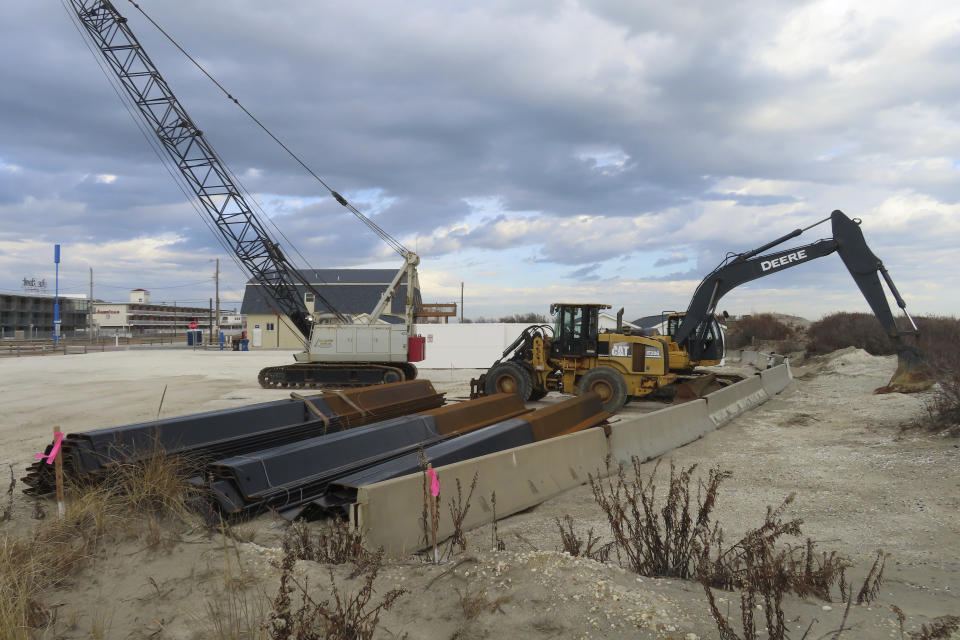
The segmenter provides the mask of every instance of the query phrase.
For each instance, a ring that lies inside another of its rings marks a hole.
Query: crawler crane
[[[196,199],[202,214],[218,234],[218,240],[236,256],[239,265],[258,285],[278,317],[287,317],[301,335],[306,349],[295,356],[295,364],[263,368],[258,377],[262,387],[361,386],[416,378],[417,370],[413,363],[424,358],[424,339],[413,334],[419,257],[370,220],[296,158],[341,204],[399,253],[404,262],[372,312],[360,322],[337,311],[291,262],[278,243],[272,239],[257,213],[248,205],[236,178],[221,160],[201,130],[195,124],[130,29],[128,22],[109,0],[70,0],[73,18],[102,55],[119,86],[118,94],[127,99],[145,127],[155,135],[169,160],[180,174],[179,185]],[[405,323],[400,325],[378,323],[379,318],[406,280]],[[306,305],[303,292],[311,293],[327,312],[316,317]]]

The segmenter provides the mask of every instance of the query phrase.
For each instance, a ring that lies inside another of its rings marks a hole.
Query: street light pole
[[[60,244],[55,244],[54,258],[56,271],[55,284],[54,320],[53,335],[53,341],[55,346],[57,345],[60,331],[60,312],[58,288],[60,253]]]

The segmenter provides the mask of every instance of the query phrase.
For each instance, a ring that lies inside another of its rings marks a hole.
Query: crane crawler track
[[[297,363],[289,365],[266,367],[259,372],[258,381],[261,387],[269,389],[288,388],[316,389],[327,388],[350,388],[397,382],[416,379],[417,368],[409,363]]]

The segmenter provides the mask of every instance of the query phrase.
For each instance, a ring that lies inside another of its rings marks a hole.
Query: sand
[[[853,607],[843,639],[900,637],[891,603],[906,612],[908,632],[937,616],[960,613],[960,452],[957,439],[899,428],[922,414],[924,395],[872,394],[893,372],[895,360],[847,350],[795,368],[798,379],[779,396],[704,438],[664,456],[682,467],[697,464],[703,475],[713,465],[731,471],[714,514],[732,540],[762,521],[766,506],[779,504],[787,494],[797,493],[786,515],[804,519],[803,530],[824,550],[837,550],[855,561],[848,575],[858,588],[879,547],[890,554],[879,599],[869,606]],[[444,638],[663,638],[686,639],[719,637],[699,585],[678,580],[641,578],[616,566],[562,554],[554,519],[570,513],[582,534],[591,527],[606,541],[610,533],[587,485],[498,523],[506,551],[492,551],[490,526],[469,533],[468,551],[437,567],[416,556],[390,560],[376,583],[378,594],[395,587],[409,590],[382,618],[377,637]],[[151,419],[227,407],[286,397],[286,391],[259,389],[255,374],[261,367],[290,361],[287,352],[210,352],[181,349],[146,349],[133,351],[0,359],[0,463],[13,465],[18,475],[48,442],[53,425],[69,432]],[[45,603],[58,611],[55,629],[38,638],[218,638],[208,609],[225,606],[222,595],[231,579],[250,604],[250,619],[269,609],[278,584],[279,541],[286,524],[267,515],[237,527],[245,542],[227,542],[200,529],[179,532],[152,549],[135,539],[105,547],[66,587],[47,594]],[[795,639],[814,618],[813,639],[837,628],[844,609],[842,603],[788,598],[784,606]],[[451,399],[465,397],[476,371],[436,370],[422,372]],[[0,535],[27,535],[36,524],[31,518],[32,502],[17,491],[13,521],[0,525]],[[300,561],[295,569],[317,599],[328,596],[328,567]],[[501,604],[468,621],[461,597],[479,595]],[[738,596],[719,592],[720,604],[739,620]],[[350,591],[347,567],[333,568],[340,588]],[[651,411],[657,406],[632,402],[627,412]]]

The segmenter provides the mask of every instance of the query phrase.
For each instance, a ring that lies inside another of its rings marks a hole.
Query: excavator
[[[354,387],[414,379],[418,374],[414,363],[425,358],[425,338],[413,334],[419,257],[369,219],[312,171],[212,78],[213,82],[330,192],[331,196],[395,250],[404,262],[370,314],[351,317],[341,314],[295,266],[268,232],[260,216],[248,205],[236,176],[232,173],[185,110],[130,29],[127,21],[109,0],[70,0],[72,19],[103,57],[102,69],[132,115],[139,116],[138,126],[154,135],[165,153],[158,155],[224,248],[233,253],[241,269],[260,285],[260,289],[275,313],[296,328],[305,347],[292,364],[264,368],[259,374],[259,384],[266,388]],[[403,283],[406,287],[404,324],[383,323],[379,319]],[[307,308],[305,294],[309,294],[327,310],[319,315]]]
[[[604,410],[615,414],[628,400],[667,390],[682,383],[687,397],[708,391],[713,374],[699,373],[695,368],[720,364],[724,354],[724,338],[715,312],[720,299],[734,287],[837,252],[883,328],[897,348],[899,366],[887,386],[878,391],[913,392],[931,386],[921,353],[906,340],[915,341],[919,331],[882,261],[868,248],[860,227],[861,221],[835,209],[830,216],[803,229],[797,229],[752,251],[728,254],[724,261],[700,282],[685,312],[668,314],[665,334],[642,335],[623,326],[621,309],[615,331],[599,332],[599,312],[610,305],[561,303],[550,306],[555,325],[531,325],[504,351],[502,356],[472,385],[474,394],[516,393],[526,400],[538,400],[551,391],[580,394],[593,391],[601,395]],[[764,253],[826,221],[831,221],[833,236],[802,246]],[[912,327],[904,332],[898,328],[880,280],[881,276]]]

